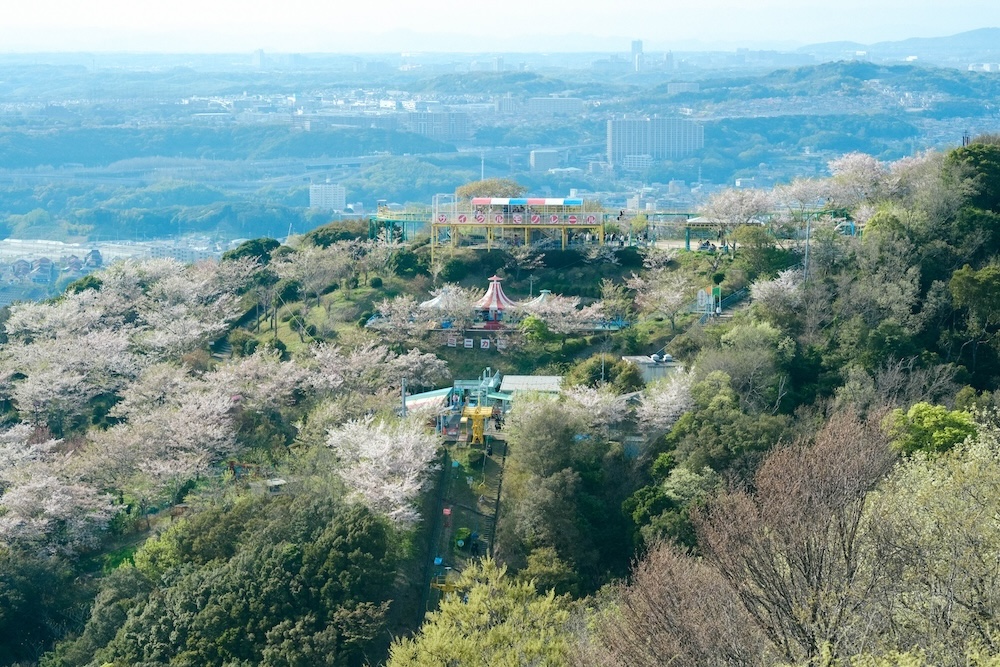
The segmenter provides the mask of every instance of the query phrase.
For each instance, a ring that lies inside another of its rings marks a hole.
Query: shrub
[[[615,254],[621,267],[626,268],[642,268],[643,264],[643,259],[642,255],[637,248],[631,247],[616,249]]]
[[[245,330],[241,329],[235,329],[228,334],[228,341],[232,347],[233,353],[238,356],[249,356],[253,354],[258,346],[259,341]]]
[[[369,283],[372,288],[378,289],[383,287],[383,282],[382,278],[378,276],[375,276],[370,279]]]

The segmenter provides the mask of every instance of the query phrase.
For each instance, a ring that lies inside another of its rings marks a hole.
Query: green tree
[[[961,347],[962,351],[967,347],[971,349],[970,370],[975,373],[977,369],[981,348],[992,340],[996,333],[996,325],[1000,324],[1000,265],[992,264],[980,270],[974,270],[968,265],[954,272],[947,286],[957,307],[965,309],[967,313],[964,330],[958,333],[963,342]]]
[[[24,553],[0,545],[0,664],[7,665],[30,663],[69,627],[73,627],[73,615],[79,612],[82,601],[77,599],[86,589],[80,589],[74,573],[67,563],[57,558],[45,558],[33,553]]]
[[[580,385],[596,387],[602,384],[611,384],[618,393],[626,393],[639,390],[644,386],[641,373],[636,365],[622,359],[609,354],[596,354],[574,365],[567,374],[564,381],[568,385]]]
[[[970,187],[972,194],[969,201],[973,207],[1000,213],[1000,144],[995,141],[977,141],[953,150],[946,157],[946,167],[953,169],[962,180]]]
[[[738,262],[746,267],[748,278],[752,280],[760,276],[769,276],[785,266],[785,256],[777,247],[776,239],[770,231],[761,225],[741,225],[732,232],[733,243],[741,247],[738,257]]]
[[[930,453],[940,453],[948,450],[976,433],[976,428],[972,416],[967,412],[956,410],[949,410],[943,406],[921,402],[913,405],[905,412],[901,409],[895,409],[887,417],[885,421],[894,448],[901,453],[909,455],[919,451]]]
[[[222,254],[222,261],[239,259],[245,257],[253,257],[257,259],[262,266],[266,266],[270,261],[272,252],[281,246],[280,242],[272,238],[259,238],[245,241],[235,248]]]
[[[531,581],[516,581],[506,576],[506,568],[489,559],[465,570],[455,585],[455,592],[446,596],[437,611],[430,613],[416,637],[397,640],[392,646],[387,667],[519,667],[525,665],[556,667],[570,664],[571,636],[566,626],[569,619],[568,602],[551,591],[539,594]]]
[[[67,647],[53,665],[81,664],[73,659],[85,647],[94,649],[90,658],[116,665],[159,664],[360,665],[383,628],[394,577],[394,541],[387,523],[359,505],[344,506],[329,491],[319,490],[273,497],[246,498],[232,505],[209,509],[167,532],[137,555],[135,572],[158,584],[147,596],[126,578],[127,572],[107,584],[105,602],[97,606],[79,646]]]
[[[894,632],[874,647],[887,651],[893,649],[922,651],[931,665],[966,665],[966,652],[973,648],[994,655],[1000,652],[1000,592],[996,554],[1000,551],[1000,526],[995,519],[1000,513],[1000,433],[992,416],[978,424],[976,436],[934,457],[918,456],[904,461],[880,487],[870,506],[870,518],[889,550],[882,552],[896,560],[893,586],[881,596],[890,606],[883,615],[893,619]]]

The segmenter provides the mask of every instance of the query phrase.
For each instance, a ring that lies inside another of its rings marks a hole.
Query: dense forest
[[[389,232],[370,240],[361,227],[334,223],[282,244],[265,238],[248,241],[216,263],[122,262],[79,280],[51,302],[15,304],[4,312],[0,368],[0,663],[12,665],[769,665],[988,665],[1000,656],[999,559],[1000,397],[1000,140],[985,135],[959,148],[889,163],[857,152],[832,161],[828,179],[800,180],[773,191],[723,190],[704,206],[722,247],[692,252],[661,247],[546,250],[523,246],[431,252],[425,240],[403,245]],[[559,395],[518,394],[494,446],[443,443],[421,410],[399,413],[399,392],[435,388],[478,376],[486,366],[503,372],[564,376]],[[515,299],[549,288],[551,297],[525,307],[515,326],[488,332],[491,345],[470,351],[448,346],[444,318],[458,331],[472,328],[472,304],[495,273]],[[485,497],[497,472],[495,531],[473,538],[467,526],[442,523],[443,499]],[[691,310],[696,291],[709,286],[749,298],[711,318]],[[667,377],[648,383],[622,355],[666,352],[676,361]],[[419,305],[432,295],[447,305],[434,312]],[[627,328],[596,328],[593,322],[628,322]],[[451,569],[432,573],[435,556]]]

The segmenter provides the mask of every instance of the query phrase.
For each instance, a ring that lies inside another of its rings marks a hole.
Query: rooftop
[[[519,392],[533,391],[555,393],[560,392],[561,388],[562,376],[530,375],[507,375],[503,377],[500,389],[501,392]]]

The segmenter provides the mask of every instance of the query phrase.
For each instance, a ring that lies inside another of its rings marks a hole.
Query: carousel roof
[[[431,299],[420,303],[418,308],[427,309],[443,310],[452,307],[457,297],[455,293],[450,287],[446,285],[440,291],[438,295]]]
[[[544,289],[539,291],[539,295],[527,301],[521,303],[520,307],[530,311],[531,310],[540,306],[550,299],[551,295],[551,290]]]
[[[503,311],[517,308],[517,304],[505,295],[500,284],[501,278],[495,275],[490,278],[490,285],[485,295],[475,303],[475,308],[479,310],[499,311]]]

